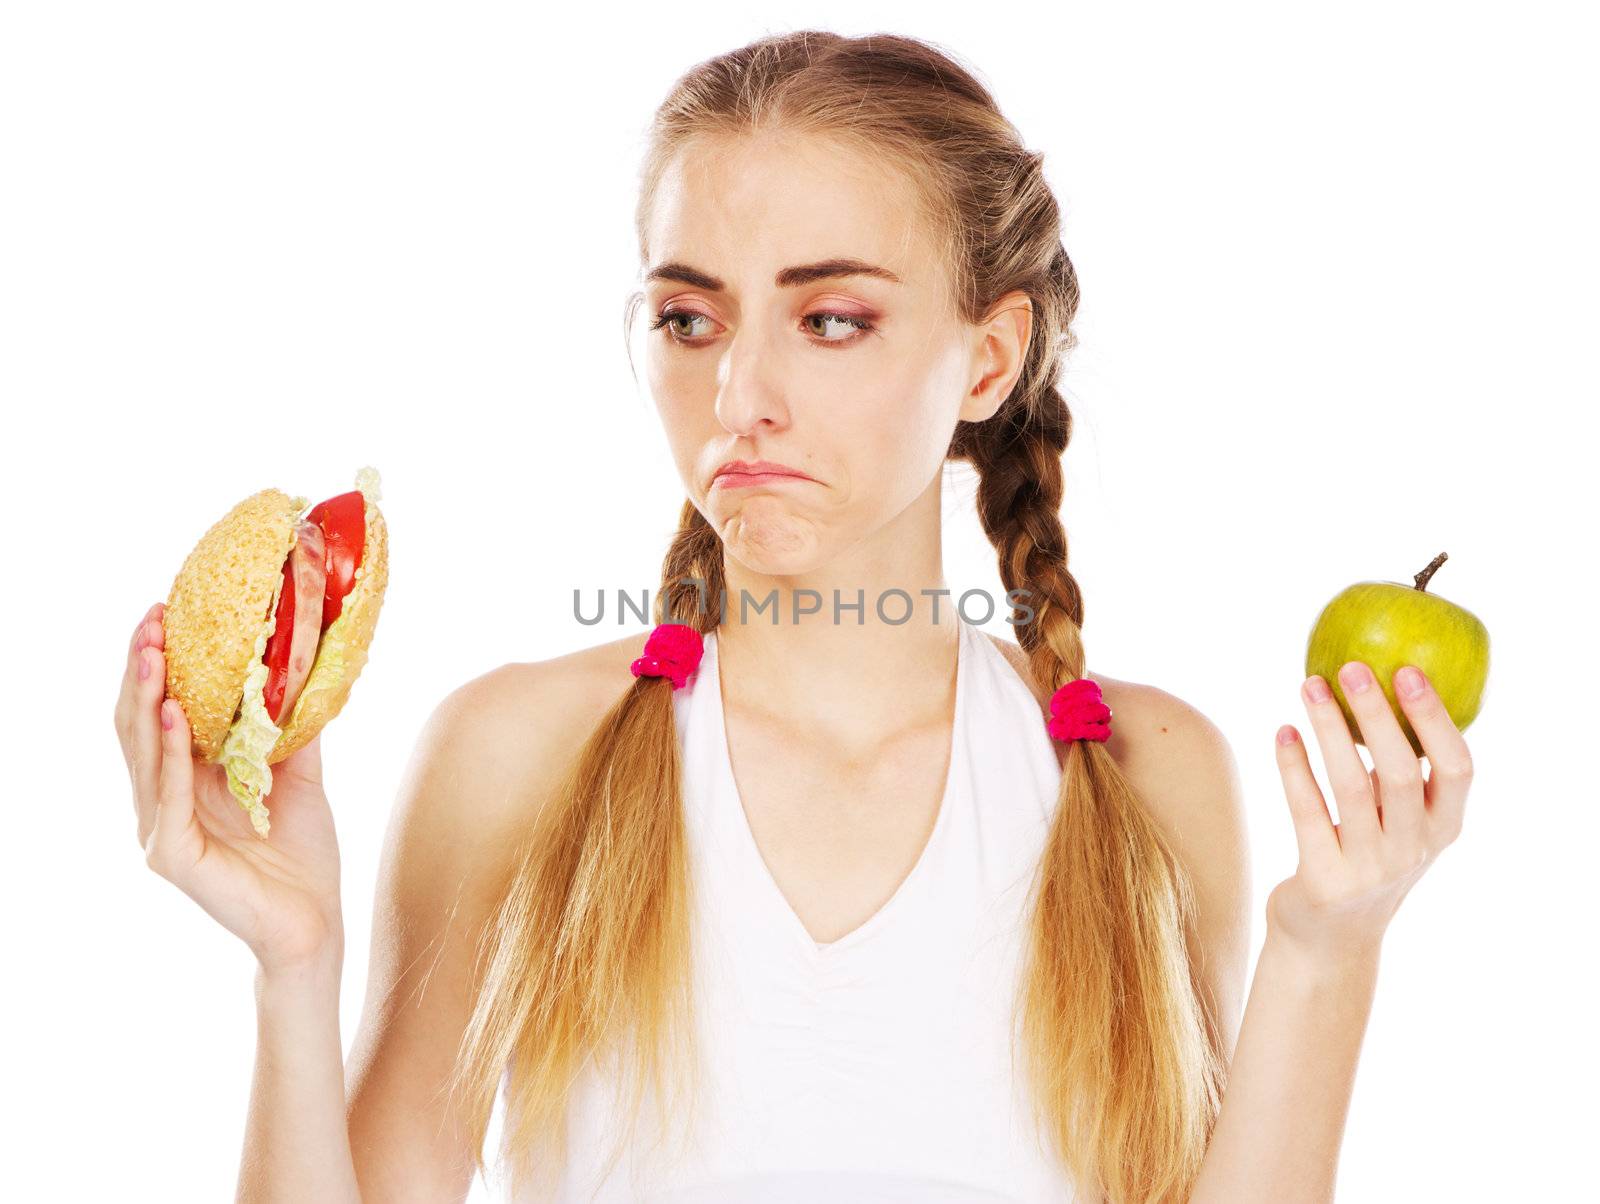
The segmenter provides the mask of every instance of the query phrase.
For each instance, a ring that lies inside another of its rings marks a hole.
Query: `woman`
[[[257,954],[258,1058],[240,1187],[242,1199],[463,1199],[498,1097],[518,1198],[673,1199],[1250,1201],[1328,1199],[1384,928],[1409,887],[1459,830],[1471,765],[1465,744],[1426,682],[1402,703],[1435,768],[1428,782],[1364,665],[1341,674],[1377,768],[1369,775],[1321,678],[1304,695],[1344,820],[1334,826],[1293,727],[1281,728],[1277,750],[1301,861],[1267,901],[1267,938],[1242,1020],[1250,909],[1244,814],[1231,750],[1213,723],[1165,691],[1088,673],[1059,507],[1071,418],[1056,383],[1079,293],[1039,154],[1026,151],[981,84],[947,56],[914,39],[804,32],[765,39],[691,69],[657,112],[637,214],[652,387],[688,497],[662,570],[659,629],[536,664],[509,664],[454,691],[431,716],[410,765],[382,863],[367,1002],[344,1086],[337,1015],[342,936],[336,848],[316,741],[276,768],[270,844],[241,833],[216,766],[192,763],[182,709],[162,701],[161,606],[134,632],[118,712],[146,856]],[[953,459],[975,466],[979,516],[996,549],[1019,645],[987,636],[956,613],[940,569],[942,466]]]

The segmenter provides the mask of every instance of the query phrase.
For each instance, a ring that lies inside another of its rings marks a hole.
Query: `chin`
[[[767,575],[794,575],[813,570],[825,560],[814,523],[789,511],[778,512],[772,507],[747,505],[720,524],[719,532],[728,555],[752,572]]]

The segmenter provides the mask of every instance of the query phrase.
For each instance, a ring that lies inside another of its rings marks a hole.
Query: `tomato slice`
[[[296,594],[291,574],[292,556],[285,558],[283,573],[284,579],[280,594],[274,629],[262,657],[268,673],[264,689],[264,702],[270,719],[276,724],[285,694],[294,625]]]
[[[341,614],[343,602],[354,586],[355,572],[361,561],[365,539],[365,498],[358,489],[326,499],[308,513],[306,520],[320,524],[325,538],[327,575],[322,622],[323,631]]]

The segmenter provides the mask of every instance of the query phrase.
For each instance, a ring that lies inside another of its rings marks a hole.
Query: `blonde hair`
[[[1035,680],[1053,688],[1084,675],[1083,606],[1059,513],[1072,416],[1056,384],[1080,296],[1074,267],[1061,244],[1059,207],[1042,173],[1042,154],[1027,150],[984,86],[944,51],[909,37],[802,31],[767,37],[694,66],[677,81],[653,118],[635,218],[643,263],[648,213],[665,167],[695,139],[775,130],[816,135],[904,166],[945,258],[957,313],[974,324],[1006,293],[1021,289],[1033,304],[1034,326],[1016,387],[991,419],[958,423],[947,456],[976,468],[978,518],[995,547],[1004,586],[1025,592],[1035,618],[1015,628]],[[669,1087],[698,1081],[690,970],[691,888],[671,685],[665,678],[637,678],[588,738],[567,777],[546,801],[539,840],[529,841],[482,946],[484,975],[451,1081],[483,1168],[482,1145],[503,1075],[507,1099],[504,1141],[516,1187],[536,1186],[566,1161],[569,1090],[587,1058],[613,1053],[629,1071],[631,1117],[649,1083],[663,1108]],[[1067,747],[1057,807],[1034,882],[1015,1020],[1037,1121],[1087,1200],[1096,1191],[1112,1204],[1187,1199],[1217,1116],[1226,1070],[1215,1022],[1186,954],[1185,929],[1193,910],[1192,888],[1167,842],[1103,743],[1079,740]],[[694,578],[712,600],[724,590],[723,546],[702,513],[687,500],[662,569],[663,618],[711,631],[720,607],[695,604],[674,586]]]

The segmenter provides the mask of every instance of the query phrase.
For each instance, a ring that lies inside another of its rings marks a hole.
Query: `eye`
[[[855,342],[876,328],[869,320],[851,315],[828,311],[817,311],[804,316],[803,321],[815,334],[819,329],[826,330],[829,322],[842,324],[852,332],[841,338],[818,337],[817,342],[837,346]],[[691,323],[696,320],[711,321],[703,315],[689,311],[668,308],[660,312],[652,323],[650,329],[654,331],[666,327],[668,335],[679,344],[692,346],[699,341],[679,333],[681,328],[674,324],[681,318]]]
[[[658,314],[651,325],[650,330],[658,330],[681,318],[692,321],[697,319],[706,320],[705,316],[687,311],[667,309]],[[667,331],[673,339],[682,342],[684,338],[678,332],[678,328],[672,327]]]
[[[804,322],[811,323],[818,320],[825,324],[831,321],[841,323],[851,330],[862,334],[872,329],[872,324],[866,320],[850,315],[828,312],[816,312],[805,316]],[[841,339],[824,339],[825,342],[844,343],[855,341],[859,334],[852,333]],[[812,330],[818,329],[813,325]]]

